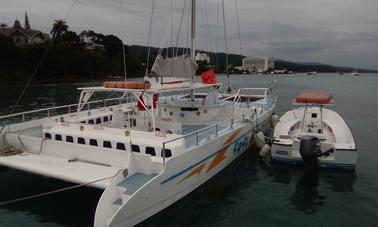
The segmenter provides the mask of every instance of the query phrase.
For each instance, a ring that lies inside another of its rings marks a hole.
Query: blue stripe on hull
[[[192,169],[197,166],[201,164],[209,159],[213,157],[217,154],[222,150],[227,147],[233,145],[237,141],[244,136],[249,134],[249,133],[253,132],[253,130],[249,130],[230,143],[221,147],[221,148],[217,150],[213,153],[209,155],[203,159],[192,165],[184,169],[170,177],[162,181],[161,184],[164,184],[171,180],[172,180],[183,174],[189,170]]]
[[[319,162],[319,166],[325,168],[329,168],[346,169],[355,169],[355,164],[343,164],[329,163],[325,163]],[[272,157],[271,160],[273,162],[281,163],[285,163],[295,165],[304,165],[303,161],[301,160],[288,159],[284,158]]]

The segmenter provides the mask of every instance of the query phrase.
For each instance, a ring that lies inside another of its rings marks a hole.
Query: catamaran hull
[[[147,183],[135,193],[117,210],[107,224],[104,215],[108,212],[102,212],[102,208],[107,207],[102,203],[108,203],[114,201],[105,201],[109,199],[106,193],[112,191],[111,187],[115,187],[117,185],[109,185],[99,202],[96,212],[95,223],[95,227],[111,226],[116,227],[133,226],[158,213],[179,200],[203,184],[221,171],[247,150],[251,145],[255,122],[253,121],[233,130],[228,133],[197,147],[190,151],[186,152],[179,156],[168,160],[165,168],[162,173],[158,175]],[[272,114],[273,108],[259,117],[258,122],[258,128],[265,129],[270,125],[270,118]]]
[[[354,149],[334,149],[334,153],[332,154],[332,158],[318,158],[318,166],[326,168],[350,169],[354,169],[357,162],[358,152]],[[284,145],[275,143],[272,145],[271,158],[272,162],[292,164],[295,165],[303,165],[303,161],[299,154],[299,151],[295,150],[292,145]]]

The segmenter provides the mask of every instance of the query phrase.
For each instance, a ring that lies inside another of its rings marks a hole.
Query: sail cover
[[[186,78],[190,79],[194,77],[198,66],[194,60],[190,57],[186,56],[180,56],[173,58],[168,58],[164,59],[160,54],[156,59],[152,68],[152,72],[156,74],[161,77],[177,77]]]

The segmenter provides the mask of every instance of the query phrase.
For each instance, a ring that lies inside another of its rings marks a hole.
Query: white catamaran
[[[231,93],[219,91],[220,84],[193,81],[197,66],[193,59],[193,49],[191,57],[184,56],[164,59],[159,55],[152,68],[153,76],[146,77],[143,82],[105,82],[103,86],[80,88],[81,94],[78,104],[25,112],[0,117],[2,124],[0,131],[0,164],[4,166],[80,184],[105,189],[97,205],[94,223],[95,227],[114,226],[133,226],[161,211],[197,188],[218,173],[249,148],[254,132],[268,127],[276,102],[276,97],[273,92],[273,85],[266,88],[241,88]],[[90,101],[94,93],[115,94],[120,93],[119,98]],[[192,0],[193,9],[196,1]]]

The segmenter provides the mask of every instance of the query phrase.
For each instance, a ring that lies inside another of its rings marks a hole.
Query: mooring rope
[[[100,179],[96,180],[90,182],[72,186],[55,190],[38,194],[23,197],[16,199],[0,202],[0,206],[2,206],[12,204],[17,202],[21,202],[23,201],[41,197],[66,191],[82,187],[102,181],[114,178],[116,176],[123,170],[121,169],[114,175],[113,176]]]

